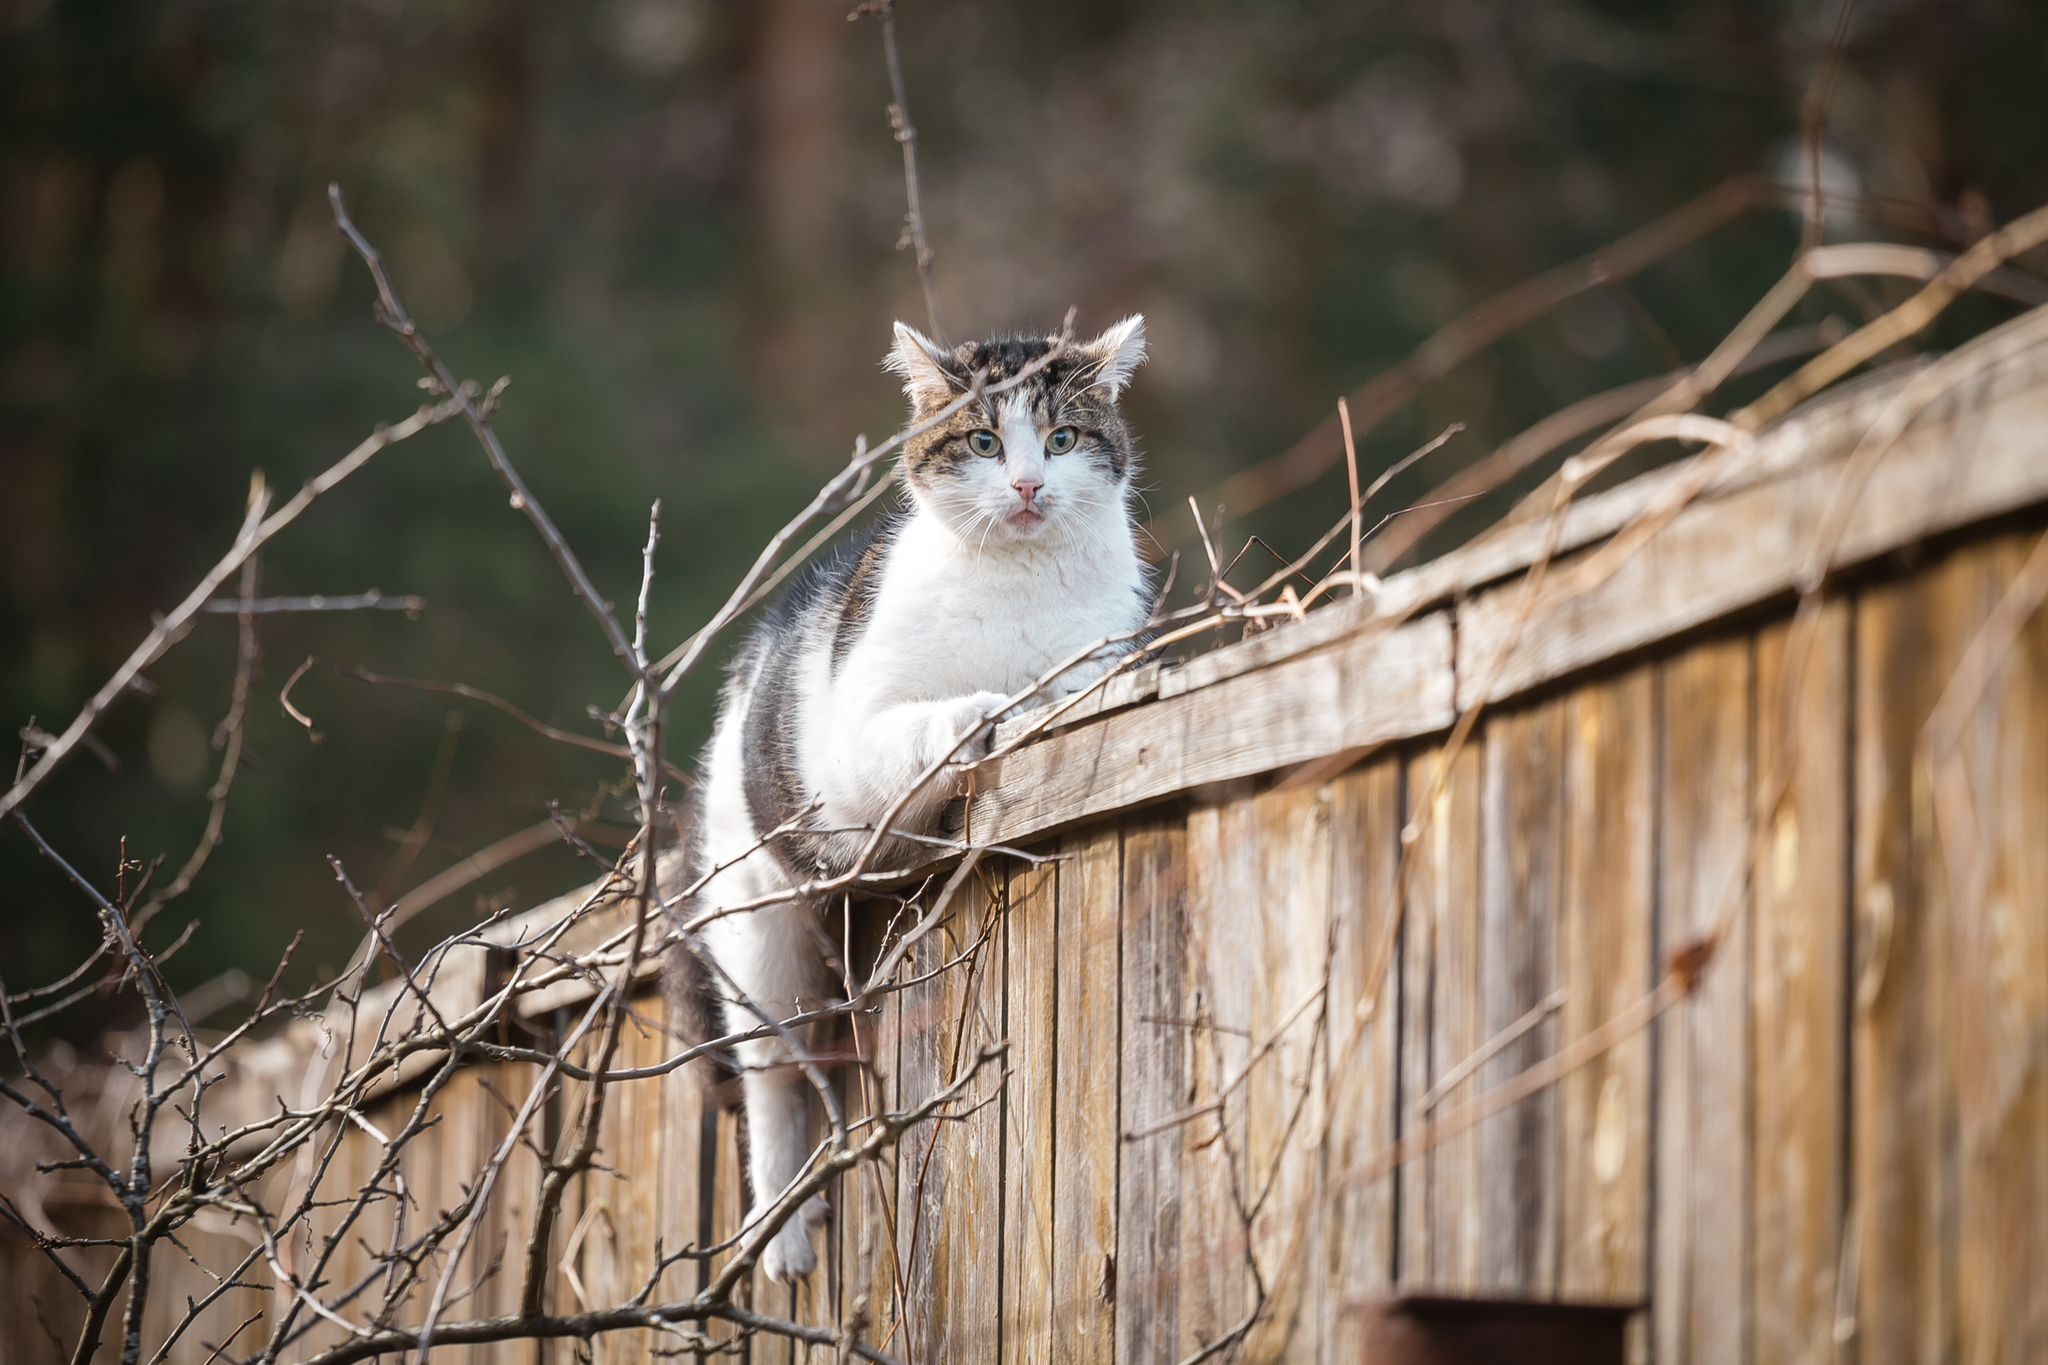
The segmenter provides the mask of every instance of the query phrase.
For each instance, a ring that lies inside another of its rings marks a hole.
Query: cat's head
[[[1143,318],[1133,314],[1085,344],[1070,344],[1062,354],[1012,390],[978,398],[907,444],[902,463],[906,479],[919,506],[940,516],[958,535],[984,545],[1016,544],[1072,531],[1081,520],[1110,519],[1120,528],[1127,519],[1126,496],[1134,466],[1131,439],[1118,407],[1119,394],[1145,353]],[[984,370],[990,387],[1016,375],[1051,349],[1052,337],[1004,336],[944,349],[900,321],[887,367],[903,376],[915,420],[923,420],[968,392],[975,373]]]

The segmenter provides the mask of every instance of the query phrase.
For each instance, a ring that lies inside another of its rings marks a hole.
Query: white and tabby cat
[[[1134,316],[1065,353],[1013,390],[979,400],[908,444],[901,462],[909,505],[811,568],[748,636],[732,666],[715,732],[701,764],[698,819],[691,822],[690,877],[731,862],[707,884],[689,913],[752,900],[850,866],[867,837],[859,833],[785,834],[756,849],[765,834],[817,803],[808,823],[824,829],[873,824],[921,772],[975,730],[955,761],[974,761],[987,752],[992,709],[1088,643],[1134,629],[1145,619],[1150,595],[1130,510],[1134,454],[1116,399],[1144,352],[1143,319]],[[792,902],[716,919],[704,935],[719,968],[764,1011],[783,1019],[834,998],[816,906]],[[752,1187],[758,1213],[803,1172],[810,1086],[777,1039],[740,1044]],[[1045,337],[1005,337],[943,349],[900,322],[887,366],[901,375],[918,419],[959,398],[979,369],[994,383],[1010,378],[1051,348]],[[814,1200],[765,1248],[759,1265],[772,1279],[795,1280],[815,1268],[811,1236],[827,1214]],[[935,780],[899,818],[899,827],[928,831],[956,784]],[[1109,650],[1045,688],[1047,701],[1084,685],[1112,662]],[[728,997],[724,1023],[735,1032],[759,1027],[759,1016]],[[712,995],[732,994],[714,977]]]

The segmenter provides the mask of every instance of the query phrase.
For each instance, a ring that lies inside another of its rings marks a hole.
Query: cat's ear
[[[948,367],[949,355],[934,342],[907,324],[898,321],[894,324],[895,344],[884,362],[884,367],[905,379],[905,392],[919,405],[941,404],[952,401],[963,389]]]
[[[1119,394],[1135,369],[1145,358],[1146,339],[1143,315],[1134,314],[1125,318],[1094,339],[1077,348],[1076,354],[1096,367],[1090,387],[1107,387],[1113,399]]]

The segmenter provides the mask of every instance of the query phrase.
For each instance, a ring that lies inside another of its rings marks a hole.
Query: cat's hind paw
[[[824,1226],[829,1216],[829,1207],[822,1197],[813,1196],[780,1228],[764,1249],[758,1263],[760,1270],[772,1281],[791,1283],[806,1277],[817,1268],[817,1256],[811,1240],[813,1235]]]

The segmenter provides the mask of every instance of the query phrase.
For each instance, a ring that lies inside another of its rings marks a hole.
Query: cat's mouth
[[[1045,513],[1035,506],[1024,506],[1011,513],[1007,519],[1010,524],[1020,529],[1030,529],[1045,521]]]

